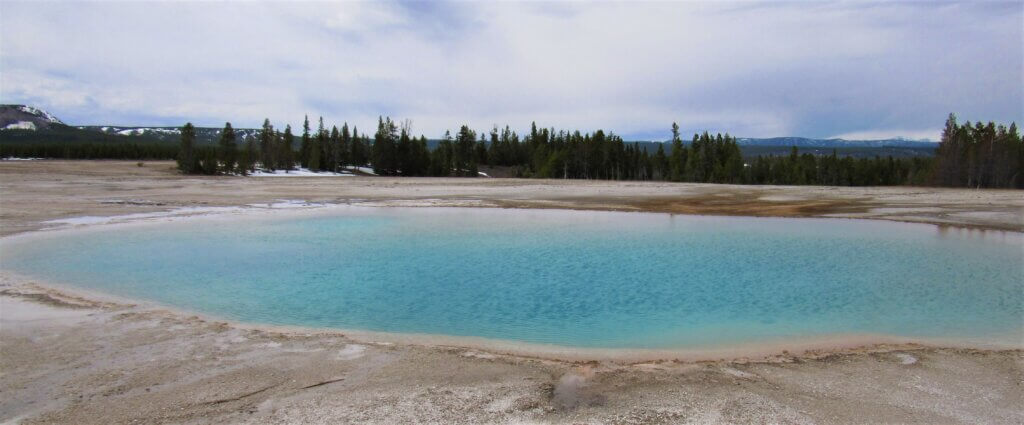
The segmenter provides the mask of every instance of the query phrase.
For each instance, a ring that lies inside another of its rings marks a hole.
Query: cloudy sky
[[[304,114],[324,117],[329,124],[347,121],[369,131],[380,114],[413,121],[414,133],[435,137],[464,123],[480,130],[498,124],[526,130],[532,120],[545,127],[611,130],[630,139],[665,139],[674,120],[688,133],[707,130],[749,137],[787,136],[873,138],[896,136],[936,138],[949,111],[971,120],[1020,121],[1024,113],[1024,2],[909,3],[729,2],[394,3],[158,2],[16,2],[0,1],[0,102],[40,106],[71,124],[180,125],[189,120],[202,126],[258,126],[266,116],[276,125],[300,126]]]

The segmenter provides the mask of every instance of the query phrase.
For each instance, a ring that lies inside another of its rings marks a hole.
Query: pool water
[[[470,336],[577,347],[612,348],[694,348],[845,334],[877,334],[903,337],[984,340],[1018,343],[1024,331],[1024,244],[1020,233],[951,231],[927,225],[858,220],[687,216],[665,214],[502,209],[337,207],[326,213],[198,218],[165,223],[102,228],[10,243],[0,252],[0,267],[30,276],[247,322],[392,332]]]

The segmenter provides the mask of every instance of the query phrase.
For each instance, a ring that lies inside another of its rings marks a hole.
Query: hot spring
[[[1020,345],[1024,328],[1024,240],[1020,233],[946,230],[930,225],[858,220],[687,216],[661,214],[543,210],[447,208],[379,208],[350,206],[329,208],[315,213],[233,214],[156,223],[104,226],[15,237],[4,240],[0,268],[38,279],[250,323],[483,338],[584,348],[690,349],[846,335],[881,335],[913,339],[959,340]]]

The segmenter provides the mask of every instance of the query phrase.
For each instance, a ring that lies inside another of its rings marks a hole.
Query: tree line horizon
[[[447,130],[435,150],[428,149],[426,136],[411,137],[411,122],[396,123],[389,117],[380,117],[373,137],[345,124],[327,129],[321,116],[317,130],[312,129],[307,115],[297,142],[290,125],[277,131],[267,118],[255,137],[247,137],[240,147],[230,123],[226,123],[216,147],[195,147],[195,129],[190,122],[182,127],[179,169],[186,174],[250,174],[258,171],[292,170],[297,166],[320,172],[340,172],[351,167],[372,167],[377,176],[477,177],[479,166],[510,167],[514,177],[619,180],[650,180],[707,183],[857,186],[886,185],[928,185],[966,187],[1024,188],[1024,150],[1015,122],[1008,127],[993,122],[959,125],[955,115],[950,113],[934,158],[839,158],[834,150],[831,155],[800,154],[794,146],[788,156],[759,156],[745,163],[735,137],[728,134],[695,133],[689,143],[683,143],[677,123],[672,123],[668,152],[661,143],[654,153],[603,129],[585,133],[532,126],[529,133],[522,137],[508,126],[478,133],[464,124],[454,136]]]
[[[350,167],[372,167],[376,174],[388,176],[476,176],[480,166],[503,175],[526,178],[641,180],[712,183],[851,186],[904,185],[991,188],[1024,188],[1024,147],[1016,124],[957,122],[956,116],[950,113],[933,157],[894,158],[890,155],[871,158],[840,157],[834,149],[830,155],[805,153],[792,146],[788,155],[771,154],[743,157],[734,136],[704,132],[684,141],[675,122],[671,127],[671,141],[655,145],[627,142],[615,134],[601,130],[585,133],[532,126],[527,134],[521,136],[507,126],[479,133],[464,125],[453,135],[448,131],[433,150],[428,148],[426,136],[412,137],[410,122],[396,123],[389,117],[380,117],[373,135],[345,125],[328,128],[321,119],[315,131],[305,118],[301,134],[294,134],[289,124],[282,132],[266,120],[255,136],[240,140],[227,122],[215,146],[196,146],[195,128],[190,123],[181,128],[180,143],[125,142],[109,137],[95,141],[81,131],[39,136],[53,141],[0,142],[0,156],[78,159],[177,159],[181,173],[248,175],[258,170],[292,170],[296,165],[316,171],[341,171]]]

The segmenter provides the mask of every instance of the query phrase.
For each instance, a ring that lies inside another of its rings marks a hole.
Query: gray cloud
[[[525,130],[534,119],[542,126],[588,129],[601,127],[632,138],[664,138],[669,124],[677,120],[686,132],[726,131],[743,136],[936,136],[947,112],[956,112],[965,119],[1018,120],[1024,115],[1024,58],[1021,47],[1024,6],[1021,2],[923,3],[693,3],[604,2],[600,3],[154,3],[4,2],[0,4],[0,102],[32,104],[50,110],[70,123],[91,124],[179,125],[186,119],[201,125],[257,126],[267,116],[276,124],[300,124],[304,114],[323,115],[328,123],[347,121],[370,130],[379,114],[413,119],[416,131],[434,137],[465,122],[478,129],[507,124]]]

